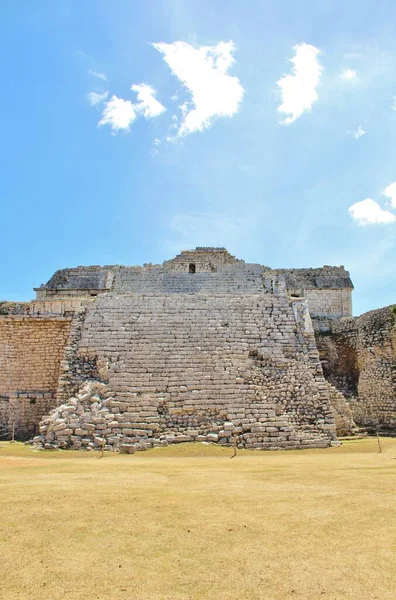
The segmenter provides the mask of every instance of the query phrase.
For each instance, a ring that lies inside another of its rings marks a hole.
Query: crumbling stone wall
[[[371,430],[378,428],[384,433],[394,433],[396,429],[396,339],[395,316],[390,306],[363,314],[356,318],[343,319],[332,324],[330,329],[324,332],[318,331],[316,337],[325,376],[347,399],[356,423]]]
[[[34,300],[30,302],[0,302],[0,316],[14,315],[35,316],[71,316],[88,302],[92,298],[86,297],[63,298],[56,296],[52,298],[44,300]]]
[[[306,289],[304,295],[309,305],[311,317],[314,319],[318,317],[327,317],[333,320],[352,315],[352,310],[351,289],[326,289],[314,290]]]
[[[103,437],[111,446],[133,442],[141,447],[178,441],[207,440],[232,443],[232,436],[236,434],[240,446],[271,449],[286,448],[327,447],[335,437],[335,427],[327,384],[324,380],[308,311],[302,302],[292,305],[287,300],[285,287],[279,284],[273,294],[221,295],[217,294],[115,295],[100,296],[89,304],[72,352],[62,366],[60,377],[67,391],[63,407],[42,421],[42,443],[56,446],[95,447]],[[76,367],[81,374],[85,364],[90,372],[87,381],[102,386],[89,396],[81,378],[76,376]],[[73,393],[71,403],[66,397]]]
[[[318,269],[272,270],[262,265],[246,264],[221,248],[195,248],[159,265],[146,264],[141,267],[126,267],[118,265],[82,267],[57,271],[47,284],[37,289],[37,300],[30,303],[0,303],[0,317],[13,320],[15,332],[10,332],[11,346],[16,352],[7,355],[7,336],[0,338],[0,350],[11,364],[7,385],[0,383],[0,418],[8,419],[17,398],[20,424],[35,421],[56,404],[60,405],[41,424],[41,442],[54,447],[96,447],[101,436],[113,447],[121,443],[135,443],[143,447],[175,441],[208,440],[231,443],[234,434],[241,446],[272,449],[326,446],[331,443],[335,431],[346,431],[354,426],[350,411],[340,392],[325,381],[316,345],[310,313],[318,327],[350,313],[351,280],[343,267],[325,267]],[[26,348],[22,343],[16,324],[18,319],[26,325]],[[46,335],[43,323],[51,324]]]
[[[243,265],[242,269],[238,264],[223,267],[217,271],[212,272],[206,271],[196,271],[193,275],[187,271],[174,271],[158,266],[147,269],[141,269],[134,267],[124,267],[118,271],[115,278],[114,291],[120,293],[154,294],[158,293],[169,294],[177,294],[181,293],[190,294],[201,293],[214,294],[243,294],[262,293],[266,284],[271,285],[263,268],[259,265]],[[273,277],[273,282],[277,279]],[[267,290],[272,292],[272,288]]]
[[[25,437],[31,435],[44,414],[57,404],[56,395],[58,384],[60,363],[69,334],[71,319],[66,317],[32,316],[21,314],[2,314],[0,320],[0,428],[11,429],[14,422],[16,436]],[[21,305],[18,310],[26,309],[26,305]]]
[[[343,266],[337,267],[325,266],[320,268],[300,269],[280,269],[276,272],[284,275],[289,295],[296,297],[300,296],[305,298],[308,303],[310,314],[313,319],[321,318],[327,321],[341,318],[352,315],[352,304],[351,293],[353,289],[353,285],[348,272]]]
[[[272,270],[266,266],[255,264],[247,264],[231,255],[225,248],[198,247],[193,250],[185,250],[174,258],[159,265],[145,264],[141,266],[128,267],[119,265],[81,267],[58,270],[46,284],[36,289],[37,300],[59,299],[73,301],[79,298],[86,299],[109,292],[126,293],[216,293],[261,293],[263,281],[271,274],[273,279],[283,278],[290,297],[304,297],[308,303],[311,316],[316,319],[335,319],[352,315],[351,294],[353,287],[349,274],[342,266],[338,267],[326,266],[320,268],[302,269],[284,269]]]
[[[346,436],[355,435],[359,430],[355,422],[352,410],[349,403],[341,392],[335,387],[329,383],[328,384],[330,401],[335,421],[336,432],[337,436]]]
[[[37,300],[44,300],[58,296],[63,297],[86,296],[95,295],[101,292],[111,290],[115,271],[119,267],[115,266],[81,266],[70,269],[62,269],[57,271],[46,284],[35,289],[37,296]]]
[[[174,258],[163,263],[164,268],[169,271],[174,272],[186,273],[191,272],[190,265],[194,265],[193,272],[214,272],[227,266],[236,264],[245,265],[244,261],[237,259],[228,252],[225,248],[202,247],[198,247],[194,250],[185,250]]]

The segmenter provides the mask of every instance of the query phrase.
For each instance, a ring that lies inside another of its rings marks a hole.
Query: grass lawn
[[[379,455],[376,439],[345,441],[341,448],[282,452],[238,451],[238,456],[230,461],[231,449],[198,444],[174,446],[131,455],[106,454],[101,460],[99,454],[67,451],[39,452],[20,444],[0,443],[0,600],[89,600],[180,599],[247,600],[259,599],[278,600],[396,600],[396,439],[382,439],[383,452]]]

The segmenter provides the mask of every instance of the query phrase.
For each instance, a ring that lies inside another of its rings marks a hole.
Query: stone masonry
[[[384,434],[395,434],[396,430],[396,345],[395,308],[391,306],[369,312],[357,318],[348,318],[334,322],[327,328],[317,330],[316,338],[323,366],[325,376],[347,400],[356,424],[371,431],[377,430]]]
[[[104,296],[89,304],[75,354],[61,368],[62,389],[58,392],[66,401],[73,393],[78,401],[85,397],[85,389],[76,389],[77,371],[84,364],[95,365],[96,373],[91,372],[91,387],[95,380],[104,383],[97,400],[100,412],[92,423],[92,415],[84,408],[85,422],[95,426],[91,437],[74,435],[73,443],[88,445],[104,435],[110,445],[135,444],[145,447],[155,444],[197,440],[231,443],[234,433],[242,446],[267,448],[328,446],[334,436],[334,419],[314,340],[313,330],[306,327],[305,307],[291,305],[280,291],[277,295],[269,294],[240,296],[204,295]],[[48,419],[40,426],[47,443],[65,443],[63,431],[60,436],[53,430],[54,420]],[[71,424],[65,421],[69,433]],[[78,430],[87,430],[79,424]]]
[[[29,303],[0,303],[0,366],[7,365],[0,372],[0,426],[14,422],[21,438],[29,432],[29,422],[40,429],[33,442],[40,447],[131,450],[188,441],[202,441],[264,449],[326,447],[334,443],[336,434],[350,433],[355,429],[356,397],[348,396],[347,401],[337,379],[329,375],[322,342],[327,331],[351,320],[351,279],[343,267],[324,267],[320,269],[276,270],[257,264],[247,264],[231,255],[223,248],[197,248],[183,253],[161,265],[85,267],[57,271],[47,284],[37,288],[37,299]]]
[[[28,315],[19,314],[0,315],[0,429],[12,429],[13,424],[19,437],[25,437],[34,434],[41,417],[58,402],[56,398],[60,364],[64,354],[64,349],[70,332],[71,317],[58,316],[37,316],[33,318]]]

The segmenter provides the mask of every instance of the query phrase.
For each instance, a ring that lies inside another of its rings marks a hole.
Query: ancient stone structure
[[[85,267],[57,271],[47,284],[36,289],[37,299],[28,303],[0,303],[0,428],[14,424],[18,435],[27,437],[36,429],[35,443],[45,447],[136,449],[185,441],[213,441],[223,444],[238,443],[241,447],[266,449],[324,447],[334,443],[337,433],[350,433],[358,422],[365,423],[369,405],[373,422],[384,408],[381,399],[386,389],[387,407],[383,414],[387,424],[394,423],[394,349],[388,343],[393,334],[393,323],[385,318],[379,327],[387,341],[387,362],[382,356],[382,336],[361,342],[360,327],[351,316],[351,281],[343,266],[314,269],[277,270],[236,259],[223,248],[196,248],[160,265]],[[359,384],[352,386],[354,358],[346,375],[341,364],[345,346],[366,357],[366,343],[379,348]],[[381,394],[374,392],[370,379],[374,372],[382,377]]]
[[[9,313],[4,314],[8,307],[1,305],[0,313],[0,429],[10,429],[15,421],[17,435],[26,438],[35,431],[35,426],[47,412],[57,404],[57,393],[60,365],[68,338],[72,319],[61,315],[36,315],[32,317],[27,314],[11,314],[16,305],[11,306]]]
[[[395,325],[396,313],[395,307],[385,307],[365,314],[359,317],[343,319],[318,328],[316,336],[325,376],[346,398],[356,423],[370,431],[378,430],[384,434],[396,434],[396,329]]]

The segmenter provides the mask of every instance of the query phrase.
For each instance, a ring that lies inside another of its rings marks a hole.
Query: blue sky
[[[125,264],[160,263],[184,249],[202,245],[224,246],[242,259],[275,267],[301,267],[344,264],[355,283],[354,314],[396,302],[396,186],[391,186],[396,180],[396,4],[391,1],[281,1],[277,2],[222,0],[63,0],[51,1],[3,0],[0,9],[2,92],[1,200],[2,232],[0,239],[1,282],[0,299],[27,300],[33,297],[32,289],[47,281],[56,269],[86,264]]]

